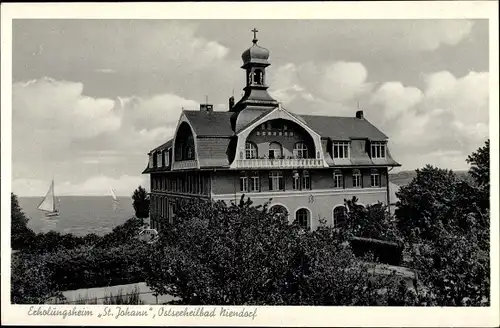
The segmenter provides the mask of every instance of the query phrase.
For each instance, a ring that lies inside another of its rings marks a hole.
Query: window
[[[339,170],[335,170],[333,176],[334,188],[343,188],[343,176],[341,171]]]
[[[381,179],[378,170],[372,170],[371,173],[371,187],[380,187],[381,183]]]
[[[270,213],[276,215],[280,217],[287,218],[288,216],[288,212],[284,206],[280,205],[276,204],[278,205],[273,205],[269,210]]]
[[[241,176],[240,179],[240,192],[248,192],[248,177],[246,176]]]
[[[245,147],[245,158],[248,159],[256,159],[258,155],[257,152],[257,148],[255,144],[251,142],[246,142]]]
[[[281,171],[271,171],[269,175],[269,190],[271,191],[275,191],[284,190],[283,175]]]
[[[344,226],[347,222],[347,210],[345,206],[341,205],[340,206],[336,206],[333,210],[333,221],[334,227],[340,227]]]
[[[301,188],[301,183],[300,185],[301,179],[300,181],[300,176],[299,172],[295,171],[293,174],[292,179],[292,184],[293,190],[300,190]]]
[[[354,170],[353,171],[353,177],[352,175],[353,181],[353,187],[356,188],[361,188],[362,184],[361,185],[362,178],[360,170],[356,169]]]
[[[302,208],[296,211],[296,220],[300,227],[307,229],[310,227],[309,221],[309,210],[304,208]]]
[[[333,157],[336,158],[342,159],[343,158],[349,158],[349,142],[334,142],[333,145]]]
[[[386,156],[386,146],[384,142],[372,142],[371,145],[371,157],[374,158],[385,158]]]
[[[159,167],[163,166],[162,156],[162,152],[160,150],[157,154],[157,166]]]
[[[278,159],[282,157],[282,145],[276,142],[272,142],[269,146],[269,158],[272,159]]]
[[[303,171],[302,176],[302,189],[309,190],[311,189],[311,179],[308,171]]]
[[[169,149],[165,151],[165,166],[169,166],[170,165],[169,160],[170,162],[170,149]]]
[[[253,173],[248,175],[244,172],[243,171],[240,177],[240,192],[260,192],[260,177],[257,171]]]
[[[190,146],[188,147],[187,148],[187,153],[186,151],[187,156],[186,160],[190,160],[194,159],[194,147]]]
[[[259,177],[258,173],[255,173],[250,177],[249,184],[249,188],[250,192],[259,192],[260,190],[260,175]]]
[[[158,160],[158,157],[156,153],[153,153],[153,167],[157,167],[158,163],[157,158]]]
[[[294,157],[299,158],[308,158],[308,149],[305,143],[301,142],[297,142],[294,147],[293,152]]]

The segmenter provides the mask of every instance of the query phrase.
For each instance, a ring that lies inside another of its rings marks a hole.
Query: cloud
[[[308,62],[298,65],[291,63],[278,67],[275,79],[271,82],[272,88],[270,92],[278,101],[282,101],[285,106],[291,105],[295,102],[301,103],[286,108],[292,111],[303,112],[304,105],[308,107],[307,111],[312,114],[321,115],[350,115],[349,110],[345,105],[350,102],[355,101],[370,92],[372,88],[372,84],[367,82],[368,73],[364,65],[358,62],[351,62],[339,61],[335,62],[318,63]],[[336,112],[331,112],[334,107]]]
[[[373,107],[368,111],[370,120],[388,133],[392,140],[394,153],[407,160],[403,164],[413,168],[423,162],[432,164],[440,163],[445,167],[454,166],[462,169],[466,169],[465,157],[482,145],[489,135],[488,78],[488,72],[471,72],[464,76],[457,78],[449,72],[444,71],[427,74],[424,78],[424,86],[423,91],[411,86],[406,87],[397,82],[383,83],[371,96],[371,103]],[[445,158],[450,159],[447,165]],[[461,158],[461,162],[456,159]]]
[[[98,73],[111,74],[116,73],[116,71],[112,69],[106,68],[101,68],[99,69],[95,69],[94,71]]]
[[[18,190],[23,195],[33,189],[39,190],[47,187],[38,185],[32,179],[37,178],[47,182],[55,175],[59,181],[71,181],[76,188],[86,187],[77,181],[89,175],[103,175],[112,178],[136,174],[139,176],[147,163],[146,153],[151,149],[167,141],[174,133],[183,106],[187,109],[198,109],[199,103],[168,93],[143,97],[132,96],[113,99],[88,97],[83,94],[84,84],[80,83],[43,78],[26,82],[21,82],[13,84],[13,178],[24,183],[24,187]]]
[[[287,109],[294,112],[320,115],[353,116],[360,101],[365,117],[390,137],[392,155],[408,169],[418,168],[421,163],[438,163],[444,166],[449,165],[463,169],[467,167],[465,158],[488,138],[489,128],[488,101],[489,77],[487,72],[471,72],[459,78],[445,70],[422,75],[423,87],[407,86],[398,81],[378,83],[367,82],[368,72],[361,62],[338,62],[293,64],[289,63],[278,68],[271,92],[278,101],[282,101]],[[448,42],[457,42],[450,35]],[[444,154],[442,158],[435,154]],[[449,159],[448,165],[443,159]]]

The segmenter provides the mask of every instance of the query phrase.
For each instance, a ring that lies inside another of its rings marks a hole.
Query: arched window
[[[284,217],[288,217],[289,214],[287,210],[284,206],[276,204],[276,205],[271,206],[271,207],[269,210],[270,213],[273,214],[279,215]]]
[[[257,148],[257,147],[254,143],[250,142],[246,142],[245,147],[245,158],[248,159],[256,159],[258,155]]]
[[[308,158],[308,149],[306,144],[302,142],[297,142],[294,146],[293,153],[295,158]]]
[[[341,171],[339,170],[335,170],[333,176],[334,188],[343,188],[343,176]]]
[[[301,208],[296,211],[295,218],[300,227],[304,228],[305,229],[309,229],[310,227],[310,215],[309,210],[305,208]]]
[[[259,85],[263,84],[263,74],[261,70],[257,69],[254,72],[254,83]]]
[[[340,206],[336,206],[333,210],[333,223],[334,227],[340,227],[344,226],[347,222],[347,210],[345,206],[343,205],[338,205]]]
[[[356,188],[361,188],[362,186],[362,184],[361,173],[359,169],[355,169],[354,171],[353,169],[353,177],[352,175],[353,181],[353,187]]]
[[[269,158],[272,159],[278,159],[282,158],[282,145],[276,142],[271,142],[269,145]]]

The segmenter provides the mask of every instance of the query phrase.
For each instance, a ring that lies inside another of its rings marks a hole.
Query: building
[[[191,198],[210,200],[238,201],[243,194],[251,198],[255,204],[263,204],[271,199],[271,206],[282,206],[289,214],[290,221],[297,219],[299,223],[312,229],[317,227],[321,218],[334,225],[343,220],[345,211],[344,199],[356,196],[359,200],[359,204],[365,206],[379,202],[390,204],[388,173],[389,168],[400,166],[391,156],[387,145],[388,137],[363,117],[363,111],[358,110],[350,117],[298,115],[287,110],[268,94],[266,69],[269,65],[269,51],[258,45],[254,29],[253,45],[242,54],[242,68],[246,75],[246,84],[242,98],[236,104],[233,97],[229,98],[229,111],[213,111],[213,105],[201,104],[199,110],[184,110],[180,116],[174,138],[149,152],[149,166],[142,172],[151,176],[151,226],[157,229],[163,220],[171,221],[176,208],[185,200]]]

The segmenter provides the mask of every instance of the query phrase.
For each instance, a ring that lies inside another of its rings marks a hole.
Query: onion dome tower
[[[259,31],[255,28],[251,31],[254,33],[253,44],[251,47],[243,52],[242,56],[243,65],[240,67],[246,71],[246,85],[243,89],[245,93],[240,101],[230,108],[230,111],[235,112],[231,119],[233,130],[237,131],[245,125],[266,111],[278,107],[278,102],[271,97],[267,91],[268,87],[266,83],[266,68],[270,65],[269,60],[269,50],[258,45],[257,32]]]

